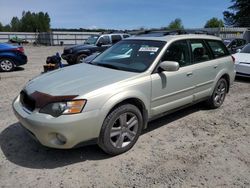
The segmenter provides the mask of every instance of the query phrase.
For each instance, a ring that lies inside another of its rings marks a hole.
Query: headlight
[[[81,112],[85,105],[87,101],[85,100],[71,100],[73,101],[61,102],[57,102],[48,104],[42,108],[41,108],[39,112],[42,113],[48,114],[54,117],[60,117],[58,116],[63,115],[74,114],[81,113]]]

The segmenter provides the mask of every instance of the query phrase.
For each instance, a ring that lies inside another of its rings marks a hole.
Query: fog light
[[[56,137],[58,141],[60,144],[61,145],[65,144],[67,140],[64,136],[58,133],[56,133]]]

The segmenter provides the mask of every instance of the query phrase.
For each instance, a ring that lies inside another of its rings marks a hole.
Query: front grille
[[[25,91],[21,91],[20,96],[20,101],[22,105],[30,111],[33,111],[35,108],[35,100],[30,97]]]

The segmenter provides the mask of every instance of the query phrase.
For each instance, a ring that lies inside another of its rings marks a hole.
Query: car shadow
[[[26,70],[22,67],[16,67],[14,70],[14,72],[22,71]]]
[[[10,72],[13,72],[23,71],[26,70],[22,67],[16,67],[16,69],[15,67],[13,71]],[[5,73],[5,74],[9,73],[9,72],[5,72],[0,70],[1,73]]]
[[[246,77],[244,77],[236,76],[235,81],[236,82],[250,83],[250,78]]]
[[[0,146],[3,153],[8,160],[13,163],[17,165],[29,168],[40,169],[52,169],[89,160],[102,160],[107,158],[111,158],[112,156],[106,154],[96,145],[86,146],[84,147],[66,150],[53,149],[45,147],[38,143],[30,137],[25,129],[21,127],[19,123],[14,123],[8,127],[0,133]],[[148,128],[144,130],[142,134],[146,134],[147,133],[186,116],[190,114],[204,109],[203,105],[197,104],[195,105],[184,109],[153,121],[149,123]]]

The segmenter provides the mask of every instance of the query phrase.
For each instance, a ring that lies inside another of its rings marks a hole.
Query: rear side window
[[[113,44],[118,42],[118,41],[122,40],[122,37],[119,35],[112,35],[111,38]]]
[[[229,55],[229,53],[225,46],[224,45],[221,41],[209,41],[211,40],[207,41],[209,46],[210,46],[211,49],[215,58],[218,58],[223,57]]]
[[[208,49],[207,48],[204,42],[202,41],[204,40],[191,40],[190,42],[192,54],[193,59],[193,63],[197,63],[207,61],[211,59],[212,59]]]

